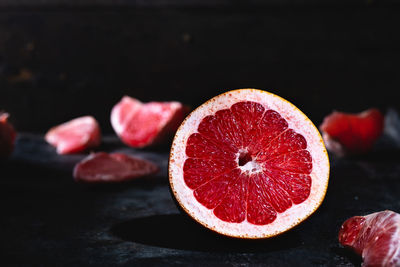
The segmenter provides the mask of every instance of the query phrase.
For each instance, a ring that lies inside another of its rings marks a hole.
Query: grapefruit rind
[[[176,200],[186,213],[202,225],[221,234],[232,237],[253,239],[266,238],[278,235],[292,228],[302,222],[318,209],[325,196],[329,178],[329,158],[322,138],[318,130],[306,115],[288,101],[274,94],[257,89],[238,89],[221,94],[209,100],[190,113],[182,123],[175,135],[171,149],[169,163],[169,179],[172,192]],[[213,210],[205,207],[194,198],[193,191],[185,183],[183,176],[183,165],[187,157],[185,152],[187,140],[192,133],[196,132],[200,123],[205,116],[215,114],[218,110],[230,108],[234,104],[241,101],[253,101],[262,104],[265,108],[277,111],[288,122],[289,127],[305,137],[308,145],[307,149],[312,155],[313,170],[310,175],[312,180],[310,196],[303,203],[295,204],[283,213],[277,213],[277,217],[271,224],[261,225],[250,224],[247,220],[240,223],[233,223],[222,221],[213,214]]]

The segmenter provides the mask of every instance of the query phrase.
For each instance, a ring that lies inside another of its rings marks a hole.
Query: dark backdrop
[[[400,8],[396,3],[387,1],[319,0],[92,0],[0,0],[0,108],[9,111],[18,130],[42,133],[54,125],[81,115],[92,114],[99,120],[104,132],[112,133],[109,121],[110,109],[125,93],[145,101],[156,100],[180,100],[195,107],[215,95],[229,89],[251,87],[266,89],[289,99],[319,124],[325,115],[335,109],[355,112],[374,106],[385,109],[391,105],[399,109],[400,67]],[[73,166],[87,155],[57,155],[54,148],[45,143],[41,135],[20,134],[10,160],[0,160],[0,266],[7,266],[308,266],[361,266],[361,258],[339,245],[337,237],[341,225],[348,218],[387,209],[400,212],[400,175],[399,152],[388,138],[384,139],[366,157],[340,158],[330,154],[331,172],[328,192],[322,205],[312,217],[287,233],[269,240],[232,240],[211,234],[178,213],[170,194],[168,179],[168,146],[144,149],[127,148],[115,137],[105,137],[98,151],[121,152],[150,160],[161,168],[157,175],[117,185],[89,186],[76,184],[72,178]]]
[[[81,115],[91,114],[97,118],[105,132],[112,132],[108,117],[112,106],[125,94],[147,101],[156,100],[178,100],[195,107],[210,98],[229,89],[252,87],[268,90],[290,100],[307,114],[318,125],[323,117],[334,109],[355,112],[374,106],[384,109],[391,106],[399,108],[400,63],[400,6],[394,1],[328,1],[323,3],[316,1],[185,1],[86,1],[0,1],[0,108],[11,113],[11,120],[19,131],[45,132],[51,126]]]

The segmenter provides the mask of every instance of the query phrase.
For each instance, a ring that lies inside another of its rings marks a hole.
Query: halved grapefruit
[[[307,218],[319,207],[324,198],[327,188],[329,176],[329,159],[322,139],[316,127],[303,113],[292,104],[278,96],[265,91],[254,89],[241,89],[227,92],[211,99],[192,112],[183,122],[176,133],[170,153],[169,168],[169,179],[172,193],[180,207],[195,220],[204,226],[221,234],[233,237],[254,239],[271,237],[287,231]]]

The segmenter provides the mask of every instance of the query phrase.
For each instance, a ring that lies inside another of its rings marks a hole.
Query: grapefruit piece
[[[73,174],[75,181],[87,183],[113,183],[126,181],[156,173],[158,171],[158,167],[153,163],[149,161],[134,157],[121,153],[116,153],[108,154],[104,152],[98,152],[90,155],[77,164],[74,168]]]
[[[376,266],[395,267],[400,266],[400,214],[387,210],[374,213],[364,216],[356,216],[349,219],[344,222],[339,232],[339,242],[344,246],[353,250],[363,258],[363,262],[362,266]]]
[[[377,109],[372,108],[357,114],[346,113],[334,111],[334,112],[325,118],[320,128],[323,133],[323,138],[328,149],[329,150],[334,153],[341,156],[348,154],[361,154],[369,151],[382,133],[384,124],[384,118],[381,112]]]
[[[93,148],[99,145],[101,141],[101,137],[100,128],[97,122],[93,117],[89,116],[84,116],[72,120],[52,128],[47,132],[45,136],[45,140],[50,144],[57,148],[57,153],[62,154],[66,154],[77,153],[82,152],[90,148]]]
[[[166,137],[175,133],[176,130],[186,115],[188,111],[187,107],[176,101],[168,102],[155,102],[143,103],[138,100],[125,95],[118,104],[114,106],[111,113],[111,123],[114,130],[124,143],[132,147],[139,148],[148,146],[160,142]]]
[[[224,93],[211,99],[196,109],[183,121],[176,134],[171,148],[169,164],[169,178],[171,190],[180,207],[195,220],[204,226],[221,234],[233,237],[254,239],[271,237],[287,231],[307,218],[319,207],[326,193],[329,176],[329,159],[322,139],[317,129],[309,119],[291,103],[271,93],[255,89],[241,89]]]
[[[8,121],[9,114],[0,112],[0,158],[4,158],[10,156],[14,148],[16,133],[15,129],[13,127]]]

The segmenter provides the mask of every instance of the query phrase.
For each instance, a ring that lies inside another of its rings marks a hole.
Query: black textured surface
[[[56,266],[168,266],[174,265],[213,266],[360,266],[360,259],[338,245],[337,234],[342,222],[349,217],[387,209],[400,212],[400,176],[399,153],[384,142],[369,156],[347,159],[331,157],[331,176],[326,198],[319,210],[302,224],[281,236],[267,240],[255,241],[246,241],[227,238],[211,233],[179,213],[169,194],[167,172],[167,147],[154,150],[136,150],[125,147],[114,137],[106,137],[101,149],[107,151],[122,151],[153,160],[162,168],[158,175],[119,185],[85,186],[73,183],[71,167],[85,155],[58,156],[43,140],[42,136],[24,134],[19,136],[15,152],[9,160],[1,163],[0,194],[1,198],[0,243],[2,266],[13,264]]]

